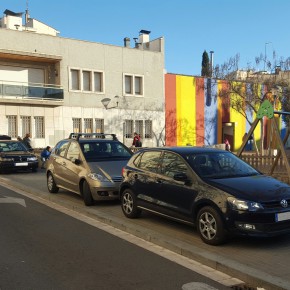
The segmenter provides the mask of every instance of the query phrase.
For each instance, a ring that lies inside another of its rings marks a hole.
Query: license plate
[[[28,166],[28,162],[22,162],[20,163],[15,163],[15,166]]]
[[[290,212],[286,212],[282,213],[277,213],[276,216],[276,222],[278,222],[288,220],[290,219]]]

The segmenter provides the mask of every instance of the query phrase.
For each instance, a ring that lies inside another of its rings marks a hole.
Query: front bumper
[[[277,221],[277,215],[284,213],[289,213],[289,218],[290,216],[290,208],[287,209],[271,210],[264,212],[240,212],[232,211],[231,218],[228,218],[227,227],[228,225],[229,232],[234,232],[235,234],[242,235],[254,236],[267,237],[276,236],[290,233],[290,218],[285,220],[281,221]]]
[[[38,161],[25,161],[23,162],[0,162],[0,170],[3,171],[15,171],[29,169],[37,169],[38,167]]]
[[[117,182],[113,183],[100,184],[100,186],[95,186],[91,187],[91,192],[94,200],[112,200],[119,199],[119,187],[120,183],[115,183]]]

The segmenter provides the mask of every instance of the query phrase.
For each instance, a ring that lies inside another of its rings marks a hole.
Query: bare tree
[[[214,71],[214,77],[218,79],[226,81],[226,86],[219,92],[218,97],[220,97],[224,100],[223,103],[243,116],[250,125],[251,126],[253,121],[250,113],[257,112],[261,104],[266,98],[271,100],[275,110],[275,105],[281,103],[283,109],[289,111],[290,107],[290,73],[289,69],[290,65],[290,58],[278,58],[275,52],[274,52],[271,60],[267,59],[266,55],[261,54],[255,58],[255,67],[249,67],[245,70],[239,70],[239,54],[231,58],[226,62],[224,64],[215,66]],[[260,70],[261,65],[264,65],[264,70]],[[264,91],[260,90],[261,85],[263,85]],[[285,123],[288,125],[289,123],[286,117]]]

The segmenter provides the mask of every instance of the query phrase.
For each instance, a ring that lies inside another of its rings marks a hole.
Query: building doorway
[[[234,151],[235,145],[234,139],[235,131],[235,123],[233,122],[226,122],[222,124],[222,141],[223,143],[225,139],[229,139],[228,140],[230,144],[231,151]]]

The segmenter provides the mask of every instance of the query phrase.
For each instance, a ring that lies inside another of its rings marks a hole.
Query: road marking
[[[190,283],[185,284],[182,286],[182,290],[218,290],[218,289],[211,286],[207,284],[199,282],[192,282]]]
[[[207,266],[192,259],[187,258],[167,249],[145,240],[107,224],[85,215],[79,212],[75,212],[73,209],[69,209],[53,202],[40,197],[35,196],[13,186],[3,183],[0,179],[0,184],[5,187],[9,188],[18,193],[43,204],[49,207],[59,211],[72,217],[95,227],[129,242],[140,247],[145,249],[182,266],[190,270],[208,278],[221,284],[225,286],[231,287],[245,284],[245,282],[226,274]]]
[[[1,198],[0,196],[0,203],[13,203],[20,204],[22,206],[26,207],[26,205],[25,200],[20,198],[16,198],[4,196],[4,198]]]

